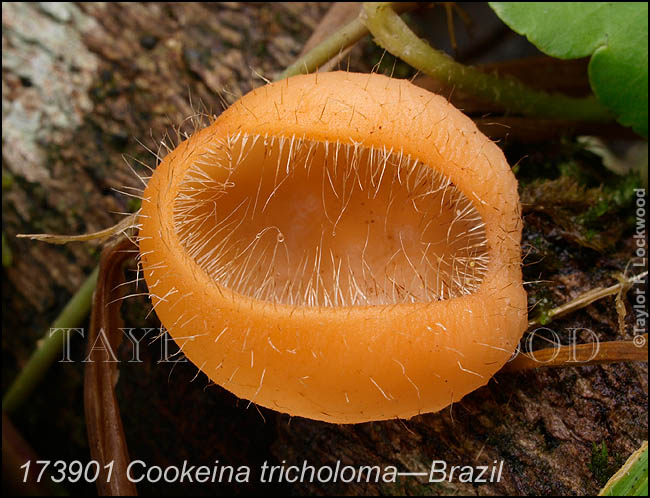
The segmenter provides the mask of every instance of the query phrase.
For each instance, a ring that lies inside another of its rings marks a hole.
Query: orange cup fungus
[[[522,286],[520,245],[521,225],[517,183],[500,149],[477,129],[474,123],[444,99],[404,81],[379,75],[337,72],[297,76],[258,88],[238,100],[210,126],[194,134],[164,158],[145,189],[139,242],[144,273],[158,317],[189,359],[213,381],[246,400],[287,414],[338,423],[352,423],[412,416],[441,409],[488,382],[512,354],[526,326],[526,296]]]

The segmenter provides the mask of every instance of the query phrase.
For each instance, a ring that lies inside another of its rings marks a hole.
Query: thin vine
[[[574,98],[559,94],[551,94],[533,89],[514,78],[504,78],[482,72],[474,68],[460,64],[442,52],[434,49],[415,34],[401,18],[390,3],[367,2],[363,4],[362,20],[373,36],[376,43],[393,55],[403,60],[424,74],[440,80],[448,82],[456,88],[488,101],[501,104],[510,112],[542,118],[563,119],[602,122],[613,121],[613,115],[599,103],[595,97]]]
[[[99,271],[98,265],[87,278],[79,290],[75,294],[52,324],[43,338],[37,342],[37,346],[27,362],[9,388],[2,401],[2,410],[8,413],[16,411],[26,400],[44,377],[49,367],[61,353],[66,338],[65,329],[72,329],[83,323],[90,310],[94,290],[97,282]]]

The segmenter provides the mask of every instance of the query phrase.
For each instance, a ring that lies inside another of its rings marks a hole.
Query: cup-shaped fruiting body
[[[521,279],[521,221],[516,181],[500,149],[477,129],[473,122],[442,98],[406,82],[379,75],[336,72],[294,77],[255,89],[227,109],[213,124],[190,137],[162,160],[145,190],[139,239],[143,270],[157,315],[187,357],[214,382],[249,401],[288,414],[339,423],[351,423],[411,416],[439,410],[488,382],[510,357],[526,327],[526,298]]]

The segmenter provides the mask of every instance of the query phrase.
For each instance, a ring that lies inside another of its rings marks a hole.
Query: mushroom
[[[520,241],[522,226],[516,180],[501,150],[478,130],[472,121],[443,98],[404,81],[375,74],[339,72],[297,76],[255,89],[237,101],[210,125],[180,144],[159,165],[145,189],[139,236],[141,261],[155,311],[186,356],[213,381],[246,400],[287,414],[338,423],[352,423],[412,416],[441,409],[488,382],[511,356],[527,325],[526,295],[522,285]]]

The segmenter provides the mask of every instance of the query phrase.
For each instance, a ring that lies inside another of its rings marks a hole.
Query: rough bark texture
[[[3,3],[3,171],[14,179],[3,193],[3,227],[14,255],[12,266],[3,269],[3,391],[24,363],[36,341],[98,260],[98,248],[87,245],[52,246],[13,237],[20,232],[82,233],[102,229],[121,220],[117,212],[134,211],[138,202],[113,190],[139,186],[139,181],[122,159],[125,154],[152,165],[156,160],[138,141],[155,152],[166,133],[176,138],[175,129],[197,110],[220,113],[220,96],[228,103],[255,84],[255,71],[269,78],[292,62],[328,7],[323,4],[51,4]],[[140,494],[244,494],[270,492],[304,494],[592,494],[601,486],[592,463],[594,444],[606,443],[611,467],[623,462],[647,437],[647,363],[540,370],[518,375],[498,375],[488,384],[442,413],[422,415],[411,420],[340,426],[289,417],[242,403],[201,376],[190,363],[158,363],[165,341],[142,340],[141,363],[128,362],[132,354],[127,340],[122,346],[118,394],[130,456],[152,465],[215,465],[250,466],[251,484],[139,484]],[[551,219],[531,209],[526,218],[525,240],[531,253],[525,278],[549,281],[531,290],[531,305],[541,296],[559,305],[589,287],[614,284],[613,274],[624,269],[635,248],[630,233],[605,255],[566,241]],[[51,374],[13,421],[41,458],[86,461],[90,458],[83,417],[82,362],[54,365]],[[503,480],[499,483],[475,484],[458,482],[429,483],[425,477],[401,477],[394,483],[333,483],[261,484],[258,479],[261,463],[302,465],[304,459],[311,465],[395,465],[399,471],[428,472],[433,460],[444,460],[450,465],[487,465],[504,460]],[[570,328],[583,327],[594,331],[601,340],[632,337],[633,314],[628,301],[627,329],[621,334],[612,300],[593,305],[550,326],[565,342]],[[124,305],[126,327],[157,327],[146,300],[134,297]],[[555,257],[556,265],[537,265],[540,248]],[[94,492],[93,485],[67,484],[71,492]],[[76,340],[72,356],[82,360],[84,345]],[[512,153],[515,160],[530,152],[519,149]],[[142,177],[147,170],[130,161]],[[363,61],[353,62],[359,70],[369,66]]]

